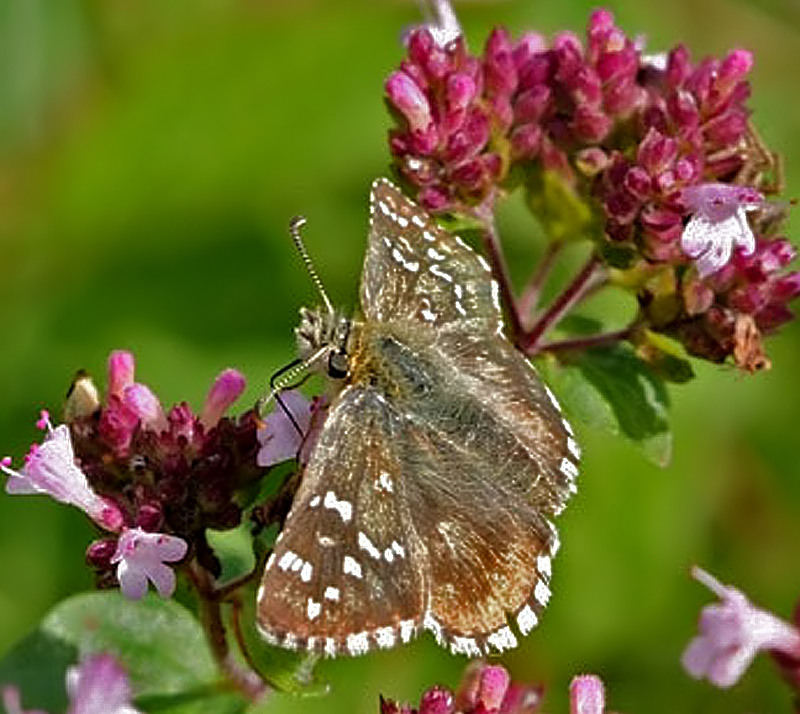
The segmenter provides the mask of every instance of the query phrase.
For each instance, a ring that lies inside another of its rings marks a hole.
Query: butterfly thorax
[[[321,307],[312,309],[302,308],[300,312],[300,323],[295,330],[300,359],[311,360],[332,378],[342,379],[348,376],[350,357],[353,352],[360,332],[360,323],[341,312],[328,310]]]

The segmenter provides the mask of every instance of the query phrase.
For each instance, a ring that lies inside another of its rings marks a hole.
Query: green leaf
[[[66,669],[87,654],[105,652],[113,654],[126,669],[137,697],[160,705],[151,710],[173,714],[236,714],[245,708],[244,698],[221,689],[220,676],[209,651],[200,625],[190,611],[174,601],[151,595],[137,602],[124,599],[118,591],[77,595],[57,605],[44,619],[38,629],[0,661],[0,680],[20,686],[25,706],[38,706],[52,712],[63,711],[66,707],[64,685]]]
[[[279,691],[307,696],[319,696],[329,693],[329,683],[316,680],[313,670],[319,656],[296,652],[268,645],[259,635],[256,628],[256,595],[257,583],[253,584],[241,590],[240,597],[241,608],[240,619],[242,631],[251,659],[251,663],[263,678]]]
[[[609,347],[596,348],[568,357],[569,362],[559,362],[551,355],[540,360],[539,365],[551,387],[571,416],[595,428],[626,437],[641,448],[648,459],[661,466],[666,466],[671,459],[672,439],[668,418],[669,398],[663,380],[627,345],[620,344]]]
[[[76,646],[41,630],[36,630],[11,649],[0,662],[0,686],[11,685],[18,687],[22,694],[22,702],[25,709],[36,708],[51,712],[65,711],[67,705],[67,697],[65,687],[65,673],[67,668],[78,661],[78,650]]]

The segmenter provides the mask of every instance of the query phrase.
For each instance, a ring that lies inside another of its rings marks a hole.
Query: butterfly
[[[370,195],[370,227],[360,289],[362,316],[349,318],[329,307],[303,311],[297,334],[301,355],[327,373],[332,392],[328,413],[307,458],[292,505],[264,571],[257,602],[257,628],[269,643],[333,656],[358,654],[407,642],[427,629],[450,651],[472,656],[509,649],[534,627],[550,596],[551,559],[560,544],[552,521],[574,491],[580,450],[555,398],[523,355],[505,337],[497,286],[486,261],[386,179],[375,180]]]

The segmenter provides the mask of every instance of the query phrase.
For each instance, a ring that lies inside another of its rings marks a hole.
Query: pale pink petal
[[[130,528],[123,531],[118,541],[116,550],[111,559],[111,563],[117,563],[117,575],[123,595],[131,599],[139,599],[147,592],[147,580],[153,583],[161,597],[169,597],[173,594],[176,584],[174,571],[163,563],[172,562],[182,559],[188,550],[188,544],[180,537],[164,534],[147,532],[139,528]]]
[[[298,433],[294,425],[278,403],[274,409],[263,421],[263,426],[257,431],[257,437],[261,446],[257,455],[257,465],[262,466],[269,466],[295,457],[301,445],[304,436],[309,430],[311,419],[311,404],[299,391],[291,390],[280,395],[285,407],[290,411],[302,433]]]
[[[167,420],[159,399],[145,384],[135,383],[125,388],[123,395],[123,404],[138,416],[143,426],[158,432],[165,431],[168,427]]]
[[[126,672],[110,654],[89,655],[77,666],[69,669],[67,675],[67,688],[70,699],[68,714],[134,714],[138,711],[132,707],[132,692]]]
[[[693,576],[719,596],[721,601],[707,606],[702,610],[699,625],[700,634],[691,641],[684,652],[681,661],[687,672],[696,679],[705,678],[720,688],[730,687],[739,680],[759,651],[774,650],[794,658],[800,657],[800,633],[797,629],[770,613],[752,605],[743,593],[732,587],[723,585],[702,569],[695,567],[692,571]]]
[[[570,684],[570,714],[602,714],[605,710],[605,695],[603,681],[595,675],[580,675],[573,678]]]
[[[224,413],[239,397],[245,389],[246,381],[243,375],[235,369],[227,369],[217,377],[207,397],[202,411],[201,422],[207,430],[217,423]]]

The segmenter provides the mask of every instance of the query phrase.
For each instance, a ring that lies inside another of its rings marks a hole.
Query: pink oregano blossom
[[[699,623],[700,634],[690,642],[682,657],[683,666],[691,676],[698,679],[705,678],[718,687],[726,688],[735,684],[746,670],[758,652],[766,650],[783,655],[797,662],[800,658],[800,630],[772,614],[754,606],[741,591],[731,586],[725,586],[705,571],[695,565],[692,569],[692,576],[715,593],[722,601],[703,607]]]
[[[86,656],[79,664],[68,669],[66,675],[66,687],[69,700],[68,714],[142,714],[132,704],[132,691],[126,672],[111,654],[100,653]],[[48,714],[42,710],[33,710],[23,709],[19,689],[14,686],[5,686],[2,691],[2,699],[6,714]]]
[[[0,462],[0,470],[7,475],[6,492],[10,494],[46,494],[60,502],[78,507],[106,530],[117,531],[123,524],[123,514],[113,502],[96,494],[89,485],[85,475],[76,463],[69,427],[63,424],[53,428],[47,412],[43,411],[36,425],[47,432],[43,444],[34,444],[25,458],[25,464],[20,471],[11,468],[11,460],[8,456]]]
[[[570,714],[603,714],[605,710],[605,692],[602,680],[595,675],[580,675],[573,678],[570,684]]]
[[[110,562],[117,565],[116,575],[123,595],[131,599],[139,599],[147,593],[148,581],[152,582],[161,597],[168,598],[173,594],[176,586],[176,579],[174,571],[164,563],[180,561],[186,554],[189,546],[182,538],[160,533],[151,533],[138,528],[126,528],[120,536],[115,552]]]
[[[696,260],[698,272],[701,278],[716,272],[728,264],[736,247],[745,255],[751,255],[755,251],[756,241],[745,212],[758,209],[763,204],[763,196],[753,188],[717,183],[706,183],[684,188],[680,197],[693,214],[684,229],[681,238],[681,247],[685,253]]]
[[[263,423],[256,434],[260,444],[260,448],[257,455],[257,465],[262,466],[270,466],[295,457],[300,449],[304,435],[308,433],[311,425],[312,413],[312,404],[298,390],[290,390],[281,394],[281,399],[284,405],[291,413],[300,431],[300,433],[280,405],[276,405],[273,411],[263,419]]]

